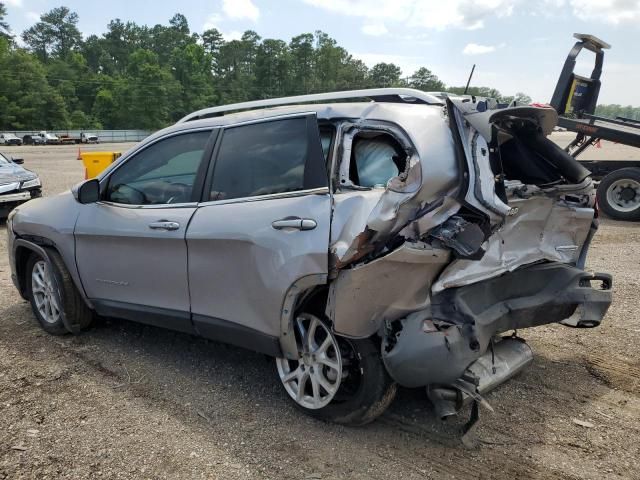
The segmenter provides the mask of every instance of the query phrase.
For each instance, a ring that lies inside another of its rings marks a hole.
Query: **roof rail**
[[[180,123],[219,115],[227,112],[251,109],[255,109],[287,105],[317,102],[327,102],[350,99],[367,98],[376,102],[404,103],[442,105],[444,103],[438,98],[421,90],[406,88],[378,88],[313,94],[261,100],[238,103],[202,109],[187,115],[176,123]]]

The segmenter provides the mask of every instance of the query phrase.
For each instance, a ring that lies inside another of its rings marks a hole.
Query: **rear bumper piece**
[[[462,406],[472,401],[473,397],[459,388],[466,383],[468,387],[475,388],[475,393],[483,396],[495,388],[499,386],[517,374],[531,363],[533,359],[533,354],[529,346],[521,339],[509,337],[505,338],[499,337],[494,342],[493,347],[486,352],[477,360],[471,364],[465,372],[462,380],[451,386],[431,385],[427,386],[427,394],[438,416],[442,419],[457,414]]]
[[[433,296],[430,308],[410,315],[391,327],[383,342],[383,359],[389,373],[396,382],[407,387],[417,387],[435,384],[448,385],[460,378],[468,367],[485,353],[492,337],[502,332],[560,322],[576,315],[580,316],[577,326],[597,326],[602,320],[611,302],[611,276],[607,274],[593,274],[569,265],[557,263],[546,263],[525,267],[489,280],[457,288],[448,289]]]

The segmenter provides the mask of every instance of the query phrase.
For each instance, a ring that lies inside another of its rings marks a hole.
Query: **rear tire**
[[[327,350],[331,352],[327,358],[330,364],[339,365],[341,370],[341,380],[337,382],[337,375],[325,366],[328,362],[316,361],[313,349],[301,348],[306,353],[297,360],[275,359],[279,377],[295,406],[306,414],[319,419],[352,426],[364,425],[374,420],[385,411],[395,397],[397,387],[388,374],[381,358],[379,343],[374,338],[358,339],[349,339],[333,335],[330,330],[328,321],[309,314],[300,314],[296,320],[298,325],[302,317],[307,326],[296,330],[298,345],[304,344],[305,329],[311,331],[311,321],[319,321],[320,336],[315,343],[334,342]],[[331,396],[329,390],[317,386],[321,399],[313,406],[314,388],[311,376],[318,372],[318,367],[325,370],[323,383],[331,389],[336,384],[338,389]],[[302,395],[296,395],[302,383]],[[306,370],[308,379],[301,380]],[[340,348],[338,353],[335,344]],[[322,346],[314,350],[318,352]]]
[[[598,187],[597,193],[598,205],[601,211],[611,218],[619,220],[635,221],[640,219],[640,168],[630,167],[626,167],[612,172],[604,177]]]
[[[27,295],[29,299],[35,316],[44,330],[53,335],[62,335],[68,333],[78,333],[91,325],[93,318],[93,313],[87,306],[77,289],[61,257],[57,251],[47,248],[47,259],[35,253],[31,255],[27,263],[25,283],[27,287]]]

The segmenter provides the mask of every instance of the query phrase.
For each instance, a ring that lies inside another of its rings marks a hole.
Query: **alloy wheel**
[[[45,322],[53,324],[59,321],[61,313],[59,295],[55,287],[55,282],[52,270],[48,263],[43,260],[39,260],[34,264],[31,277],[31,290],[37,310]]]
[[[319,409],[324,407],[332,401],[338,391],[342,378],[342,357],[337,340],[326,324],[317,317],[309,314],[301,314],[295,320],[296,337],[299,349],[299,359],[276,358],[279,376],[287,392],[295,402],[306,409]]]

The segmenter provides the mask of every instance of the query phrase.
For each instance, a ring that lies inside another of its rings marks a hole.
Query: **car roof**
[[[342,119],[364,120],[365,119],[386,121],[401,124],[404,117],[417,115],[427,117],[440,116],[442,111],[442,105],[434,105],[399,103],[369,102],[356,102],[352,103],[338,103],[291,105],[258,109],[232,113],[219,116],[178,123],[155,133],[151,137],[163,136],[168,133],[210,127],[223,127],[271,118],[307,113],[316,114],[318,119],[327,121]]]

